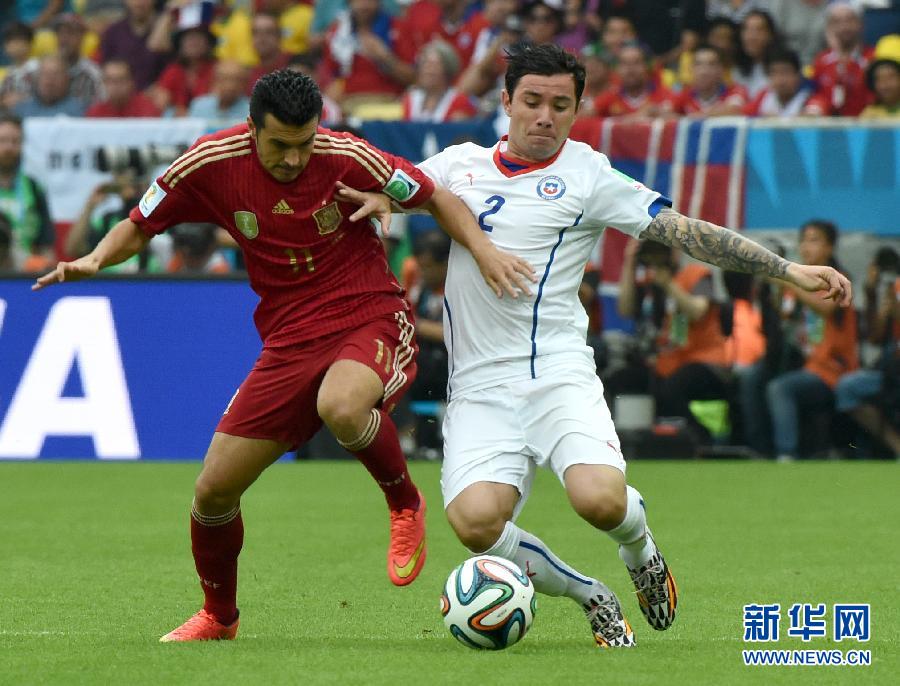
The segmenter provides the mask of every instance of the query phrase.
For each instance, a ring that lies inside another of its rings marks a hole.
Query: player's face
[[[248,118],[248,124],[256,145],[258,157],[262,165],[277,181],[285,183],[293,181],[298,177],[307,164],[312,154],[318,122],[318,118],[314,118],[299,127],[285,124],[277,119],[270,113],[266,113],[262,129],[255,127],[252,120]]]
[[[567,137],[576,117],[577,107],[574,77],[570,74],[558,74],[550,76],[527,74],[520,79],[511,98],[505,89],[502,94],[504,109],[511,119],[509,133],[509,154],[527,161],[540,162],[552,157],[559,149]]]

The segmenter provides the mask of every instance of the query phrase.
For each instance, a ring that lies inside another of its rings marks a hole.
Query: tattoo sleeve
[[[790,263],[759,244],[733,231],[702,220],[687,217],[669,208],[663,208],[641,235],[641,239],[651,239],[680,250],[697,259],[727,270],[763,275],[783,279]]]

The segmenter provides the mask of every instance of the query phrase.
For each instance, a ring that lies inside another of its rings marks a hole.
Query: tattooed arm
[[[652,239],[680,250],[697,259],[727,270],[749,273],[783,280],[809,292],[827,291],[826,298],[832,298],[843,306],[849,305],[851,300],[851,286],[849,280],[831,267],[814,265],[802,265],[788,261],[741,234],[705,221],[686,217],[669,208],[663,208],[641,235],[641,239]]]

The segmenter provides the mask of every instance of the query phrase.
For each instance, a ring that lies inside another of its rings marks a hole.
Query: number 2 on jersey
[[[498,212],[506,202],[505,198],[499,195],[493,195],[485,200],[485,204],[492,206],[483,212],[478,217],[478,222],[481,229],[486,232],[492,232],[494,227],[487,223],[486,219],[490,216]]]
[[[300,271],[300,266],[298,262],[298,259],[293,249],[288,248],[283,251],[287,254],[293,272],[296,274]],[[303,255],[307,270],[310,274],[315,271],[315,267],[310,249],[306,248],[302,248],[301,251]]]

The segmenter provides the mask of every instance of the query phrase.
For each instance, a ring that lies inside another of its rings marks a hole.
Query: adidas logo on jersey
[[[293,214],[294,210],[290,207],[284,199],[280,199],[273,208],[272,211],[273,214]]]

